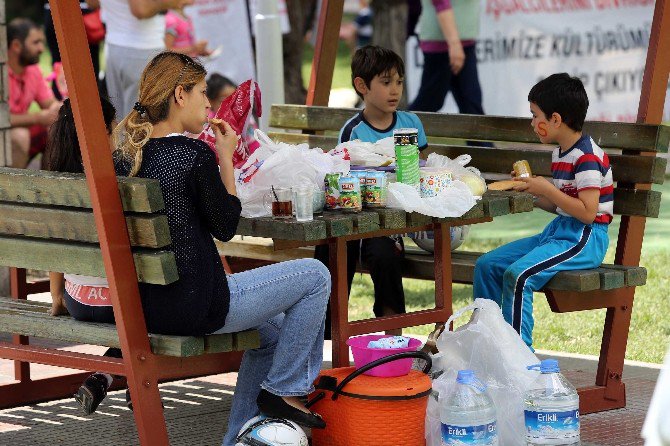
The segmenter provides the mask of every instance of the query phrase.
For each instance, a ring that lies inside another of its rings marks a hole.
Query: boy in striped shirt
[[[533,312],[533,292],[541,289],[558,271],[590,269],[600,266],[607,250],[609,241],[607,230],[613,214],[613,180],[608,156],[582,129],[588,106],[588,99],[581,81],[564,73],[551,75],[534,86],[528,96],[532,118],[531,124],[540,141],[546,144],[559,144],[552,152],[552,183],[543,177],[515,178],[520,183],[513,189],[532,193],[536,198],[536,206],[558,215],[540,234],[504,245],[480,257],[475,266],[473,294],[475,298],[487,298],[496,301],[501,307],[505,320],[513,326],[528,346],[532,348]]]

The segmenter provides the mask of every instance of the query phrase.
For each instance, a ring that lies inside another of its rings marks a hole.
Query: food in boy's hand
[[[491,183],[488,185],[488,189],[491,190],[504,191],[513,189],[513,187],[521,183],[519,181],[511,180],[501,180],[503,181],[498,181]]]
[[[529,178],[533,175],[528,161],[524,160],[519,160],[513,164],[513,168],[516,178]]]
[[[209,122],[211,125],[215,125],[217,126],[222,124],[223,122],[223,120],[221,119],[215,118],[211,118],[210,117]]]

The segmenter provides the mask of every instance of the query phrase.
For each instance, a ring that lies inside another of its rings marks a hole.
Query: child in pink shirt
[[[167,49],[171,51],[186,54],[190,56],[207,56],[212,53],[207,48],[208,40],[202,40],[196,41],[195,37],[193,24],[191,19],[184,11],[184,6],[192,5],[195,0],[186,0],[181,2],[182,7],[178,9],[169,10],[166,15],[166,25],[165,44]]]

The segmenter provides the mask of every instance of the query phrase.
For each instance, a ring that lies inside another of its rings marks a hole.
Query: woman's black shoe
[[[325,421],[319,416],[313,413],[306,413],[290,405],[280,396],[275,395],[262,388],[257,398],[257,405],[262,413],[270,417],[287,419],[305,427],[321,429],[326,427]]]
[[[108,383],[107,378],[101,374],[93,374],[87,378],[74,396],[75,399],[79,404],[87,416],[94,413],[97,408],[107,395]]]

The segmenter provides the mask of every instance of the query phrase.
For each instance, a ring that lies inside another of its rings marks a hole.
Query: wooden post
[[[71,102],[98,234],[121,346],[127,379],[133,400],[134,414],[141,444],[155,446],[169,444],[157,383],[155,361],[150,349],[139,293],[136,272],[132,255],[119,193],[100,102],[99,93],[78,0],[50,0],[51,9]]]
[[[307,95],[306,105],[327,106],[328,104],[339,40],[339,29],[341,24],[344,4],[344,0],[323,0],[320,13],[315,47],[310,80]]]

